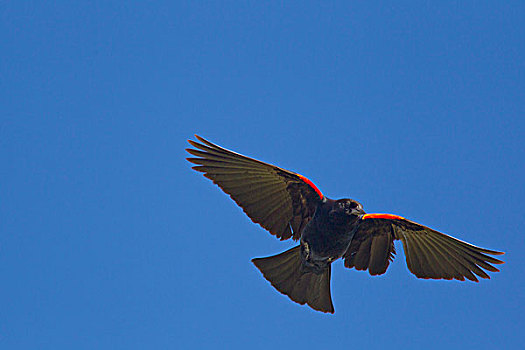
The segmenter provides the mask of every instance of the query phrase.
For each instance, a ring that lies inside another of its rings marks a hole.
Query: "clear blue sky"
[[[6,1],[0,7],[0,349],[105,349],[276,348],[457,349],[522,348],[524,341],[525,185],[525,9],[523,1],[355,2],[221,2],[167,1],[153,2],[71,1],[43,2]],[[368,212],[392,212],[484,247],[506,251],[502,271],[479,283],[418,280],[408,272],[400,244],[397,258],[384,276],[373,277],[335,263],[331,280],[336,315],[325,315],[293,303],[270,286],[249,259],[280,253],[295,243],[279,241],[250,221],[228,196],[189,167],[184,149],[194,132],[233,150],[307,175],[329,198],[349,197],[361,201]]]

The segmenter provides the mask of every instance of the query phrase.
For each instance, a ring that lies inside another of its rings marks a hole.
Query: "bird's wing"
[[[187,158],[187,160],[198,165],[191,167],[197,171],[202,172],[232,198],[254,222],[259,224],[268,231],[282,240],[292,237],[295,241],[300,238],[301,233],[306,225],[313,216],[318,203],[323,200],[323,195],[313,183],[303,176],[225,149],[195,135],[201,143],[191,140],[187,141],[196,149],[185,149],[196,158]]]
[[[484,270],[495,272],[500,271],[490,264],[500,264],[504,262],[488,255],[500,255],[504,253],[478,247],[452,237],[411,221],[399,216],[388,214],[365,214],[344,257],[346,268],[354,267],[358,270],[368,270],[371,275],[384,274],[390,262],[394,258],[395,252],[393,241],[398,240],[402,241],[408,267],[411,272],[419,278],[429,279],[455,279],[463,281],[467,278],[472,281],[478,282],[476,275],[482,278],[491,278]]]

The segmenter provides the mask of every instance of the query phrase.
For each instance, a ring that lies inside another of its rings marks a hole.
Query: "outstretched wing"
[[[495,272],[500,271],[490,264],[500,264],[504,262],[488,255],[500,255],[505,253],[478,247],[439,232],[396,215],[386,214],[365,214],[356,232],[352,242],[344,256],[346,267],[354,267],[358,270],[368,270],[371,275],[384,274],[395,254],[393,240],[401,240],[404,248],[407,264],[410,271],[419,278],[432,279],[455,279],[463,281],[467,278],[472,281],[478,282],[476,275],[482,278],[491,278],[484,270]]]
[[[323,200],[323,195],[312,182],[303,176],[257,160],[233,152],[216,145],[196,135],[195,136],[201,143],[191,140],[187,140],[195,149],[186,149],[186,151],[198,158],[187,158],[187,160],[197,165],[191,168],[197,171],[202,172],[232,198],[254,222],[259,224],[268,231],[282,240],[292,237],[295,241],[300,238],[301,233],[306,225],[313,216],[318,203]]]

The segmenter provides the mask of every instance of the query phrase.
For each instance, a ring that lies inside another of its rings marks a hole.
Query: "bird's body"
[[[305,253],[302,254],[303,261],[307,264],[313,264],[317,265],[328,264],[342,257],[348,248],[359,222],[359,215],[365,213],[361,211],[352,212],[350,206],[356,206],[353,208],[360,208],[360,205],[356,201],[343,199],[338,201],[326,198],[319,203],[312,220],[308,223],[301,235],[300,244],[302,249]]]
[[[314,309],[325,312],[334,312],[330,294],[331,263],[342,257],[345,267],[368,271],[372,275],[384,274],[395,255],[394,239],[402,241],[409,270],[420,278],[470,280],[478,282],[477,277],[490,278],[483,269],[494,272],[500,271],[490,264],[499,264],[503,262],[490,256],[504,253],[477,247],[396,215],[388,214],[366,214],[361,204],[353,199],[330,200],[308,179],[303,176],[269,164],[227,150],[197,136],[200,142],[188,141],[197,149],[187,149],[195,158],[187,158],[191,162],[197,164],[193,169],[202,172],[228,194],[245,212],[252,220],[282,240],[290,238],[301,241],[299,245],[275,256],[252,259],[254,263],[268,281],[278,290],[300,304],[307,304]]]

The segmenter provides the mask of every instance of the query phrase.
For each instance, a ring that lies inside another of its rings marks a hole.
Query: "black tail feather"
[[[309,269],[302,263],[300,250],[300,246],[295,247],[277,255],[269,257],[251,259],[255,265],[262,273],[265,278],[280,292],[286,295],[292,300],[300,304],[306,304],[316,310],[324,312],[334,313],[334,309],[331,298],[330,287],[331,266],[329,264],[326,269],[320,272]]]

